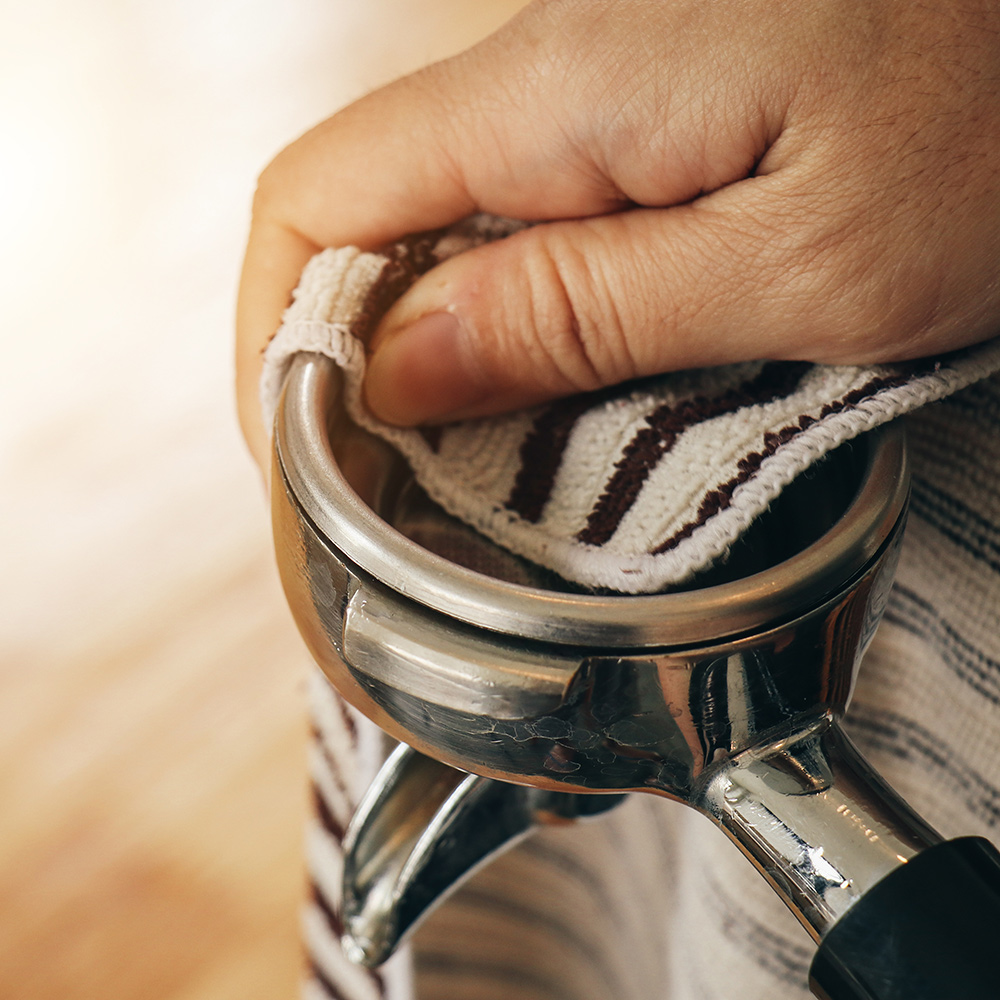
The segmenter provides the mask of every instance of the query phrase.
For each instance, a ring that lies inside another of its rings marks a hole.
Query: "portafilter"
[[[340,374],[330,360],[303,354],[294,361],[277,411],[272,490],[277,559],[287,600],[313,657],[338,693],[407,747],[393,758],[362,807],[351,831],[345,885],[349,953],[371,964],[381,960],[429,907],[476,864],[548,816],[599,813],[600,793],[647,792],[686,802],[720,826],[776,891],[819,946],[809,974],[813,994],[832,1000],[993,1000],[1000,995],[993,954],[1000,926],[1000,854],[981,837],[943,841],[870,767],[839,726],[859,663],[888,599],[903,530],[908,484],[904,430],[894,423],[843,445],[793,482],[733,548],[725,562],[673,592],[638,596],[589,593],[498,548],[430,503],[394,450],[352,424],[343,411]]]

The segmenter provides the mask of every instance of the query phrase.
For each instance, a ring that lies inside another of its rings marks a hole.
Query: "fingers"
[[[237,304],[236,382],[237,406],[241,429],[253,457],[266,476],[269,471],[270,429],[264,427],[259,410],[258,387],[262,364],[262,352],[280,324],[280,316],[289,303],[290,290],[294,288],[306,263],[320,249],[314,243],[279,223],[255,219],[245,256]]]
[[[282,152],[260,177],[240,288],[237,312],[237,390],[242,427],[258,463],[266,458],[268,432],[260,423],[256,394],[263,350],[276,331],[305,262],[322,247],[356,245],[371,250],[406,234],[445,226],[480,210],[532,219],[604,212],[621,204],[620,192],[582,156],[568,153],[566,135],[557,127],[540,127],[539,137],[524,130],[525,104],[547,109],[551,102],[499,84],[506,76],[491,64],[509,62],[502,47],[485,45],[377,91],[318,126]],[[554,164],[558,164],[560,184],[550,184]],[[514,81],[527,76],[513,72]]]
[[[536,3],[481,45],[371,94],[315,128],[279,155],[260,178],[238,304],[238,390],[243,428],[258,459],[265,454],[267,435],[257,414],[256,390],[262,350],[276,331],[304,261],[318,248],[351,244],[372,250],[405,234],[440,227],[480,210],[533,221],[597,216],[632,202],[663,205],[684,201],[743,176],[760,156],[770,128],[752,91],[734,96],[725,106],[738,127],[719,122],[715,139],[702,137],[705,97],[700,73],[692,83],[647,85],[649,53],[639,53],[633,36],[656,40],[668,32],[663,25],[636,24],[635,11],[613,3]],[[660,92],[668,92],[675,126],[667,136],[657,124],[668,111]],[[684,76],[684,60],[676,53],[664,63]],[[642,96],[650,88],[651,107]]]
[[[787,181],[779,177],[747,180],[689,205],[663,209],[638,209],[598,218],[541,225],[445,262],[420,280],[386,316],[374,340],[366,387],[367,405],[385,421],[406,425],[494,413],[663,371],[760,358],[790,358],[818,352],[813,303],[822,300],[828,282],[843,288],[838,302],[831,302],[820,323],[835,325],[853,306],[845,275],[830,276],[823,261],[824,226],[815,218],[797,221],[785,203]],[[797,262],[811,243],[810,267],[804,270]]]
[[[995,272],[997,250],[996,133],[983,127],[1000,108],[994,50],[980,43],[993,29],[972,29],[902,5],[875,9],[863,3],[752,9],[761,28],[747,45],[745,2],[539,0],[491,40],[373,94],[313,130],[278,157],[261,178],[239,302],[240,410],[256,454],[264,455],[266,434],[255,422],[259,358],[307,258],[320,247],[353,244],[369,248],[485,210],[543,224],[447,262],[423,277],[391,311],[375,335],[366,391],[370,407],[387,421],[404,424],[491,413],[659,371],[766,357],[861,364],[947,351],[990,335],[1000,308]],[[926,57],[927,53],[962,52],[963,74],[957,62]],[[992,0],[977,3],[997,23]]]
[[[322,247],[349,244],[374,247],[409,231],[430,228],[460,218],[470,210],[469,197],[451,175],[448,158],[439,152],[433,119],[422,108],[413,108],[414,92],[397,86],[359,103],[317,127],[279,155],[260,178],[237,304],[237,398],[242,429],[256,461],[266,470],[269,430],[261,424],[257,396],[262,352],[278,327],[305,263]]]
[[[954,350],[996,335],[1000,304],[996,279],[1000,204],[984,157],[939,156],[942,138],[926,125],[919,154],[886,163],[883,141],[892,149],[911,134],[907,122],[873,130],[875,141],[844,156],[836,133],[812,138],[806,146],[781,139],[771,148],[770,172],[760,172],[681,206],[629,210],[597,218],[544,224],[447,262],[423,277],[388,314],[374,337],[366,387],[368,406],[386,421],[406,426],[491,414],[664,371],[763,358],[853,364],[899,361]]]

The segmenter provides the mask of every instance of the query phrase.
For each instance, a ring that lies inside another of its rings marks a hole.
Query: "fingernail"
[[[399,331],[392,334],[377,346],[369,361],[365,389],[367,406],[376,416],[387,423],[404,426],[444,420],[453,415],[459,415],[489,395],[468,354],[466,336],[458,319],[449,312],[435,312],[426,315]]]

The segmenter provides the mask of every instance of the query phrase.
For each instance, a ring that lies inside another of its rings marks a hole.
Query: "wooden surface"
[[[328,112],[386,79],[466,45],[507,18],[521,3],[454,0],[178,0],[161,6],[133,0],[44,0],[5,11],[0,71],[0,321],[4,363],[0,408],[0,851],[0,997],[22,1000],[244,1000],[295,996],[299,973],[298,906],[302,885],[300,846],[305,809],[303,681],[306,659],[280,596],[272,566],[265,503],[237,433],[230,387],[231,316],[253,178],[278,148]]]

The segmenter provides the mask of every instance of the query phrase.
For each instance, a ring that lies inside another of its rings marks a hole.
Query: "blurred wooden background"
[[[251,194],[257,172],[281,146],[331,111],[383,81],[465,46],[510,17],[521,0],[170,0],[162,5],[136,0],[4,4],[0,46],[0,559],[0,997],[22,1000],[246,1000],[295,996],[299,974],[300,842],[305,807],[303,678],[306,660],[279,593],[271,561],[265,502],[236,430],[231,388],[231,317]]]

